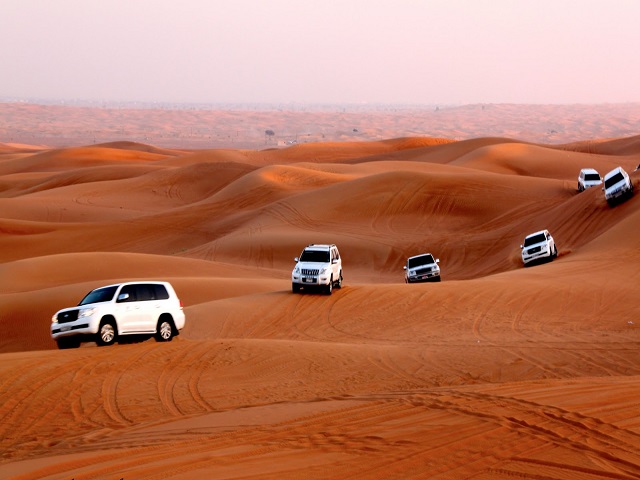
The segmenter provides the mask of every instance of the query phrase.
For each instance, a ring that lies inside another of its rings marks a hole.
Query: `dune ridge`
[[[462,140],[408,136],[364,142],[312,142],[276,149],[181,149],[127,141],[61,148],[0,144],[0,474],[0,478],[415,478],[640,478],[640,419],[635,400],[640,392],[640,321],[636,302],[640,276],[639,195],[612,208],[598,187],[577,193],[577,173],[584,165],[604,172],[621,164],[639,187],[640,137],[598,138],[563,144],[527,142],[498,135]],[[102,285],[141,278],[170,280],[184,304],[188,324],[173,342],[129,341],[105,349],[88,342],[78,349],[58,351],[49,334],[50,318],[58,309],[76,304],[87,291]],[[331,295],[291,293],[290,275],[295,255],[308,243],[337,243],[343,260],[345,284]],[[519,247],[525,235],[544,228],[551,230],[560,252],[552,263],[522,268]],[[407,256],[429,251],[441,260],[442,283],[404,285],[402,268]]]

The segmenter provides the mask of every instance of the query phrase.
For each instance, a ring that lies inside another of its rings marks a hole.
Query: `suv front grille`
[[[79,310],[69,310],[71,311],[66,311],[62,312],[57,315],[57,319],[58,323],[64,323],[73,322],[77,320],[79,312]]]
[[[302,269],[302,274],[305,275],[318,275],[319,273],[319,269]]]
[[[539,252],[543,249],[542,248],[541,246],[537,246],[537,247],[530,248],[528,251],[529,254],[531,254]]]
[[[425,267],[427,268],[423,268],[416,270],[416,274],[419,275],[429,273],[432,271],[432,267]]]

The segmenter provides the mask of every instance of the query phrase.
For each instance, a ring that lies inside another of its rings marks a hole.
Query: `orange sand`
[[[455,141],[408,137],[400,139],[362,142],[321,142],[267,150],[175,150],[127,142],[58,149],[9,144],[0,147],[0,478],[29,479],[202,479],[367,478],[514,479],[628,479],[640,477],[640,318],[637,299],[640,282],[640,195],[611,209],[598,188],[576,193],[579,168],[592,166],[603,173],[620,164],[631,173],[640,160],[640,137],[575,142],[563,146],[492,137]],[[48,333],[53,312],[74,304],[91,288],[125,279],[164,279],[172,282],[185,305],[187,324],[181,335],[168,345],[147,341],[99,348],[89,343],[76,350],[57,350]],[[337,243],[343,256],[345,285],[330,296],[291,294],[290,271],[303,245],[313,242]],[[522,269],[519,246],[526,234],[547,227],[556,239],[560,256],[551,263]],[[429,251],[440,258],[443,280],[440,284],[404,285],[402,265],[407,256]],[[639,173],[630,174],[640,193]]]

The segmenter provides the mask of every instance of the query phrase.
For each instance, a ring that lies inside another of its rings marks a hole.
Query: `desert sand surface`
[[[262,149],[303,143],[360,141],[375,141],[404,137],[424,137],[463,140],[481,137],[507,137],[529,142],[558,144],[591,139],[619,138],[637,135],[640,122],[640,103],[539,105],[525,104],[419,105],[415,106],[362,104],[340,105],[187,105],[126,103],[122,104],[46,104],[0,101],[0,142],[65,147],[127,141],[169,148],[206,149],[219,148],[242,149]]]
[[[640,479],[640,233],[640,171],[640,136],[587,136],[562,143],[525,140],[502,131],[503,135],[458,139],[456,135],[421,135],[381,139],[309,142],[278,148],[186,148],[181,144],[132,142],[83,143],[57,148],[45,142],[3,137],[0,158],[0,478],[23,479],[370,479]],[[86,342],[79,349],[59,350],[49,336],[50,318],[59,309],[75,305],[91,289],[114,282],[139,279],[170,280],[184,304],[187,326],[172,342],[138,341],[102,347]],[[291,293],[293,260],[308,243],[336,243],[343,259],[345,283],[331,295]],[[590,166],[603,173],[620,165],[630,173],[637,195],[611,208],[598,187],[577,193],[578,170]],[[546,227],[554,236],[560,253],[554,261],[523,269],[519,246],[526,235]],[[441,283],[404,284],[405,258],[428,251],[440,258]]]

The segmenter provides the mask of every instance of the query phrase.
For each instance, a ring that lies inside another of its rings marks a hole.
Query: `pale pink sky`
[[[0,0],[0,98],[37,98],[63,100],[236,103],[358,103],[415,104],[514,103],[589,103],[640,102],[640,0],[49,0]]]

